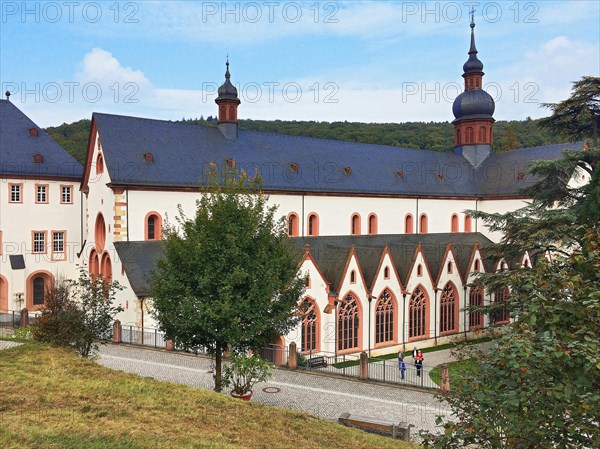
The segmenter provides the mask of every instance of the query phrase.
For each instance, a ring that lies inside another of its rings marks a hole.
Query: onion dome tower
[[[483,63],[478,59],[474,33],[475,24],[472,11],[470,24],[471,32],[471,41],[468,59],[463,66],[463,76],[465,83],[465,90],[455,100],[453,104],[455,135],[454,148],[456,153],[461,154],[475,167],[479,166],[482,161],[492,152],[493,130],[495,103],[491,96],[482,89]]]
[[[237,118],[237,111],[238,105],[242,102],[239,100],[237,90],[230,80],[229,62],[227,57],[225,77],[225,81],[218,89],[218,96],[215,100],[219,108],[218,115],[218,126],[225,137],[229,140],[237,140],[237,127],[238,123]]]

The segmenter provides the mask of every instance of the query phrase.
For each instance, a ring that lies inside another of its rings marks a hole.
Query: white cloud
[[[85,54],[80,65],[80,70],[76,77],[79,82],[96,82],[102,85],[111,85],[116,82],[121,83],[131,82],[136,84],[141,87],[146,87],[151,84],[144,74],[141,70],[135,70],[129,67],[125,67],[114,57],[112,53],[100,48],[95,48]]]

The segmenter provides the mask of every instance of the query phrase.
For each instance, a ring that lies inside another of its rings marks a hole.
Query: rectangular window
[[[65,231],[52,231],[52,250],[54,255],[59,255],[64,253],[65,249]]]
[[[46,251],[46,232],[44,231],[34,231],[33,234],[33,253],[39,253],[37,254],[45,253]]]
[[[69,185],[61,185],[61,203],[64,204],[72,204],[73,200],[73,186]]]
[[[36,184],[36,203],[48,203],[48,185],[46,185]]]
[[[9,202],[14,203],[21,203],[22,201],[22,184],[9,184]]]

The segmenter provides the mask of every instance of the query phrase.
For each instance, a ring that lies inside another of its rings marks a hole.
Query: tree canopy
[[[545,118],[540,121],[542,127],[553,132],[557,132],[568,137],[576,140],[592,138],[594,147],[598,145],[598,129],[600,126],[600,77],[584,76],[581,80],[573,82],[572,95],[567,99],[558,103],[545,103],[541,106],[551,109],[553,113],[550,117]]]
[[[229,348],[237,350],[257,349],[271,342],[274,336],[284,335],[298,322],[297,305],[304,288],[304,281],[297,276],[301,256],[291,246],[282,221],[275,222],[276,207],[268,207],[267,197],[259,191],[259,180],[251,179],[243,173],[237,178],[233,170],[222,177],[220,184],[215,181],[198,202],[195,217],[187,218],[181,210],[176,222],[165,226],[164,257],[159,260],[151,283],[154,313],[160,327],[175,344],[187,348],[203,347],[216,356],[215,389],[221,390],[221,358],[224,350]]]
[[[471,445],[482,448],[592,448],[599,439],[598,426],[600,419],[600,226],[600,149],[591,149],[586,151],[568,151],[562,160],[535,162],[528,170],[543,177],[539,184],[528,189],[525,193],[533,196],[533,201],[523,209],[504,214],[492,214],[470,211],[473,216],[484,220],[491,229],[504,231],[504,237],[488,254],[495,259],[503,258],[513,264],[510,270],[480,275],[476,283],[493,293],[508,286],[510,294],[507,301],[470,309],[487,313],[493,318],[500,308],[508,307],[512,323],[496,329],[497,337],[489,352],[463,353],[480,361],[480,371],[452,381],[452,393],[444,397],[456,418],[444,424],[444,434],[426,437],[426,447],[447,448],[462,448]],[[535,263],[534,268],[525,268],[518,260],[527,251]],[[582,170],[590,176],[588,183],[580,184]]]

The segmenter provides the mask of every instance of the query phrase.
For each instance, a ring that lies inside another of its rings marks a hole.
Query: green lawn
[[[479,362],[475,359],[467,359],[463,361],[457,361],[448,363],[449,376],[450,380],[450,385],[452,385],[452,380],[467,373],[473,374],[479,372]],[[440,382],[441,365],[438,365],[431,370],[429,374],[431,379],[439,386]]]
[[[365,433],[300,413],[233,399],[225,394],[157,381],[108,369],[65,350],[34,343],[27,343],[17,348],[0,351],[0,447],[8,449],[51,449],[141,449],[154,448],[169,449],[192,448],[236,449],[253,448],[275,449],[304,448],[310,449],[349,448],[388,448],[405,449],[417,447],[403,442]]]
[[[465,343],[464,341],[461,341],[457,343],[448,343],[432,347],[421,349],[422,353],[429,353],[454,348],[461,344]],[[397,353],[392,353],[384,355],[375,357],[369,357],[369,363],[383,360],[396,359],[397,357]],[[349,360],[351,361],[339,362],[332,365],[337,368],[342,368],[356,365],[360,364],[358,360]],[[487,342],[493,340],[489,337],[482,337],[482,338],[470,340],[466,342],[467,345],[477,344]],[[405,357],[409,357],[412,356],[412,350],[405,352]]]

